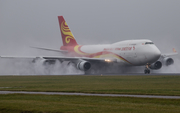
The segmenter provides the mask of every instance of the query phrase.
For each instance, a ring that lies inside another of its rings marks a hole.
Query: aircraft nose
[[[152,58],[152,62],[154,62],[158,60],[160,58],[161,54],[160,50],[156,47],[154,47],[150,52],[151,55],[150,56],[151,60]]]
[[[153,53],[154,57],[154,58],[158,60],[160,58],[161,54],[160,50],[157,48],[156,48]]]
[[[148,63],[153,63],[159,59],[161,55],[161,53],[159,49],[155,46],[151,47],[150,47],[146,53],[145,55]]]

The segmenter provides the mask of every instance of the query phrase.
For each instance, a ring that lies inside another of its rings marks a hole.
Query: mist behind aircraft
[[[54,0],[49,1],[47,0],[38,0],[40,1],[33,0],[29,1],[19,0],[13,1],[7,0],[5,1],[1,0],[0,3],[0,56],[40,56],[46,55],[50,56],[61,55],[60,53],[56,53],[37,50],[28,47],[31,46],[47,47],[50,48],[59,49],[62,43],[57,17],[59,15],[63,15],[67,21],[72,30],[75,37],[79,44],[94,44],[113,43],[119,41],[133,39],[149,39],[153,41],[161,51],[163,53],[168,53],[172,51],[172,48],[176,48],[177,52],[180,50],[180,46],[179,44],[180,40],[179,35],[180,37],[180,17],[179,13],[180,9],[180,1],[178,0],[169,1],[169,0],[158,1],[146,0],[147,1],[141,0],[134,1],[132,0],[128,1],[124,0],[121,1],[117,0],[110,1],[106,0],[91,0],[87,1],[81,0],[72,1],[62,0],[58,1]],[[16,68],[10,63],[6,65],[0,61],[1,69],[2,70],[9,68],[12,73],[16,72]],[[176,55],[175,64],[171,72],[179,72],[179,56]],[[168,72],[165,68],[162,72]],[[28,73],[33,72],[26,69]],[[22,70],[25,66],[22,66]],[[24,70],[23,73],[27,73]]]

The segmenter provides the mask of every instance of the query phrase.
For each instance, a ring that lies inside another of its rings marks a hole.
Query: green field
[[[155,99],[137,98],[115,97],[105,97],[83,96],[69,96],[47,95],[35,95],[13,94],[9,94],[7,95],[0,95],[0,113],[32,113],[30,112],[37,113],[65,113],[63,112],[70,113],[74,112],[77,113],[129,113],[179,113],[180,111],[180,100],[164,99]]]
[[[151,76],[144,76],[0,76],[0,90],[25,91],[39,91],[72,92],[95,93],[103,93],[126,94],[136,94],[159,95],[180,95],[180,76]],[[152,113],[156,112],[161,113],[180,113],[180,99],[159,99],[139,98],[117,97],[108,97],[86,96],[73,96],[51,95],[40,95],[18,94],[9,94],[5,95],[1,94],[0,97],[0,113],[63,113],[65,112],[70,113],[74,112],[79,113],[93,113],[91,112],[100,113],[116,112],[135,113]]]
[[[158,95],[180,95],[180,76],[149,76],[145,75],[147,76],[0,76],[0,90],[7,90],[28,91],[45,91],[66,92],[74,92],[93,93],[104,93],[125,94],[137,94]]]

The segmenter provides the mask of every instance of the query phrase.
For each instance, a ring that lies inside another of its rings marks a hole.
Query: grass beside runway
[[[91,112],[100,113],[110,113],[108,112],[115,113],[123,112],[130,113],[161,113],[179,113],[180,109],[180,101],[175,99],[158,99],[138,98],[116,97],[107,97],[85,96],[70,96],[48,95],[39,95],[13,94],[10,94],[6,95],[0,95],[0,113],[23,113],[32,113],[30,112],[37,113],[61,113],[65,112],[70,113],[74,112],[79,113],[93,113]]]
[[[25,91],[42,91],[69,92],[73,92],[92,93],[101,93],[128,94],[137,94],[158,95],[180,95],[180,76],[149,76],[145,75],[137,76],[132,75],[130,76],[0,76],[0,90],[4,90]]]

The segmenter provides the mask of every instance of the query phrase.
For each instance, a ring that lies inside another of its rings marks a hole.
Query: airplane
[[[94,74],[98,73],[101,68],[106,67],[110,68],[117,67],[121,70],[121,67],[126,67],[143,66],[145,67],[144,72],[145,74],[149,74],[151,69],[152,70],[156,70],[160,69],[163,65],[167,66],[171,65],[175,62],[174,61],[170,56],[179,54],[175,51],[177,50],[173,49],[173,53],[167,54],[161,54],[161,52],[160,51],[152,41],[147,39],[129,40],[122,41],[110,44],[92,45],[79,45],[75,39],[68,25],[63,16],[58,16],[59,25],[62,38],[63,46],[60,47],[60,50],[50,49],[49,48],[33,47],[34,48],[42,50],[59,52],[65,55],[66,56],[57,56],[49,57],[51,56],[37,57],[33,58],[32,62],[36,62],[40,61],[43,65],[48,64],[48,65],[53,64],[57,61],[62,62],[66,61],[70,62],[67,64],[73,64],[77,69],[85,72],[85,74]],[[102,68],[102,72],[106,72],[103,70]]]

